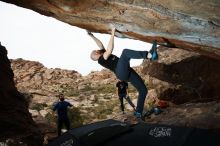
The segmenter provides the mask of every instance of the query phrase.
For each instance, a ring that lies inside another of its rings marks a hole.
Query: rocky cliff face
[[[21,59],[17,59],[15,60],[11,60],[12,64],[12,68],[15,75],[15,78],[14,78],[16,85],[20,91],[27,92],[35,94],[48,95],[53,95],[57,93],[62,92],[62,89],[66,88],[75,87],[77,86],[77,81],[81,76],[80,74],[75,71],[66,70],[62,70],[57,68],[55,69],[51,69],[44,67],[41,63],[32,61],[28,61]]]
[[[10,62],[7,57],[7,51],[4,47],[0,45],[0,81],[1,79],[0,86],[0,118],[0,141],[8,141],[13,145],[20,144],[37,146],[41,145],[42,139],[41,134],[28,111],[28,105],[23,95],[17,91],[17,90],[15,86],[13,78],[14,76],[13,72],[11,68]]]
[[[220,67],[220,62],[195,53],[190,52],[173,48],[166,48],[160,47],[158,52],[160,57],[159,62],[146,61],[143,68],[142,72],[145,74],[160,80],[161,81],[156,84],[150,81],[153,86],[157,87],[160,92],[158,96],[159,98],[171,101],[176,104],[180,104],[188,102],[198,101],[202,102],[216,100],[220,99],[220,90],[219,92],[220,84],[220,70],[219,65]],[[164,82],[169,84],[167,85],[162,83]]]
[[[220,15],[219,11],[220,7],[220,2],[217,0],[208,1],[200,0],[165,0],[167,1],[159,0],[85,0],[76,0],[72,1],[70,0],[66,1],[60,0],[1,0],[26,8],[31,9],[44,15],[53,17],[59,20],[91,31],[103,33],[110,33],[111,28],[114,26],[119,31],[115,34],[119,37],[126,37],[152,43],[152,40],[156,40],[159,42],[166,42],[176,47],[195,51],[205,55],[219,59],[220,53]]]

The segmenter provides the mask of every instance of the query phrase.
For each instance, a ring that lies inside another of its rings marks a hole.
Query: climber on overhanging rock
[[[153,45],[150,51],[137,51],[128,49],[124,49],[120,57],[120,58],[112,54],[114,45],[114,37],[116,29],[114,28],[113,27],[111,36],[106,51],[101,41],[94,36],[91,32],[88,32],[88,35],[95,41],[99,48],[99,50],[93,50],[91,53],[91,59],[95,61],[99,61],[97,62],[104,67],[113,71],[118,79],[124,81],[129,82],[137,89],[139,94],[137,103],[136,110],[133,115],[139,120],[143,119],[142,118],[142,114],[144,106],[145,99],[148,91],[141,77],[136,73],[134,69],[130,67],[130,59],[145,59],[156,60],[158,59],[157,50],[157,44],[154,40]]]

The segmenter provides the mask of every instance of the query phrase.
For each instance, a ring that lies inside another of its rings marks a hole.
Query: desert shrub
[[[79,91],[81,92],[85,92],[89,91],[94,90],[90,85],[84,85],[86,86]]]
[[[113,112],[114,107],[117,106],[118,106],[118,100],[111,100],[111,102],[101,102],[97,103],[100,105],[94,108],[94,113],[96,114],[96,118],[99,119],[106,119],[107,117],[107,115],[111,115]]]
[[[79,90],[78,89],[70,88],[65,88],[64,92],[66,96],[79,96],[82,92],[84,94],[89,93],[88,96],[89,94],[90,96],[90,92],[94,90],[90,85],[85,85],[85,87]]]
[[[68,116],[70,121],[71,127],[72,128],[77,127],[83,125],[83,121],[84,121],[82,117],[81,116],[80,110],[78,108],[74,107],[73,108],[69,108],[68,111]],[[56,116],[55,112],[53,113],[48,113],[45,117],[46,120],[51,123],[52,122],[57,122],[57,114]]]
[[[79,96],[79,91],[76,89],[72,87],[65,87],[64,89],[63,87],[63,92],[65,96]]]
[[[65,91],[65,96],[79,96],[80,94],[80,92],[76,90],[72,89],[68,89],[70,90]]]
[[[83,125],[83,121],[84,121],[81,115],[81,113],[79,109],[79,108],[74,107],[68,110],[68,115],[71,125],[71,127],[77,127]]]
[[[39,111],[45,109],[43,108],[47,107],[47,104],[45,103],[37,103],[35,104],[30,107],[31,109]]]
[[[116,89],[115,85],[111,84],[105,84],[107,85],[102,85],[97,87],[96,89],[99,95],[100,92],[101,93],[115,93]]]
[[[56,122],[57,118],[58,117],[54,114],[56,113],[47,113],[45,117],[46,120],[50,123]]]

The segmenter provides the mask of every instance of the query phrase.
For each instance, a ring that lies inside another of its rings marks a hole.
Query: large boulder
[[[79,0],[7,0],[1,0],[3,1],[17,5],[26,8],[31,9],[44,15],[53,17],[59,20],[75,26],[96,32],[105,33],[110,33],[113,26],[119,31],[115,34],[120,37],[124,37],[141,40],[147,42],[152,42],[152,40],[156,40],[159,42],[166,42],[174,46],[191,50],[219,59],[220,53],[220,15],[219,11],[220,7],[220,1],[216,0],[209,1],[199,0],[154,0]]]
[[[162,47],[158,49],[159,51],[159,61],[155,62],[149,61],[145,61],[143,65],[143,73],[155,78],[153,82],[149,80],[148,82],[153,86],[158,89],[159,93],[158,97],[161,99],[168,100],[178,104],[195,101],[209,101],[213,100],[220,99],[220,75],[219,77],[220,71],[220,61],[217,61],[198,54],[187,51],[174,48],[164,48]],[[161,81],[156,82],[157,78]]]
[[[189,103],[167,108],[168,109],[163,109],[163,112],[159,115],[152,114],[150,117],[146,118],[147,123],[158,123],[166,125],[174,125],[184,127],[194,127],[204,129],[208,129],[220,132],[220,125],[218,124],[220,121],[220,103],[218,102],[212,101],[214,102],[202,103]]]
[[[40,146],[42,143],[42,138],[41,133],[38,129],[38,128],[32,119],[31,115],[28,111],[28,104],[25,98],[22,94],[18,92],[15,86],[13,78],[14,76],[13,72],[11,68],[9,59],[7,57],[7,51],[5,47],[1,45],[0,46],[0,82],[0,101],[1,99],[0,106],[0,141],[2,142],[6,142],[6,144],[9,140],[11,144],[13,143],[17,145],[21,144],[22,145]]]

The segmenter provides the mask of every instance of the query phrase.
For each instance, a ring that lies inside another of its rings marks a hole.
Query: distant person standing
[[[68,107],[72,107],[72,104],[68,103],[70,102],[65,101],[64,96],[65,95],[61,94],[59,96],[59,102],[54,105],[53,110],[53,111],[57,111],[58,118],[57,122],[58,134],[59,137],[61,134],[61,130],[63,125],[63,123],[68,131],[70,128],[70,123],[67,113],[67,109]]]
[[[117,90],[118,91],[116,91],[120,101],[122,113],[124,114],[125,113],[124,110],[124,106],[123,99],[126,99],[131,106],[133,107],[134,111],[136,111],[135,106],[130,99],[130,97],[128,95],[128,83],[124,81],[119,80],[116,84]]]

